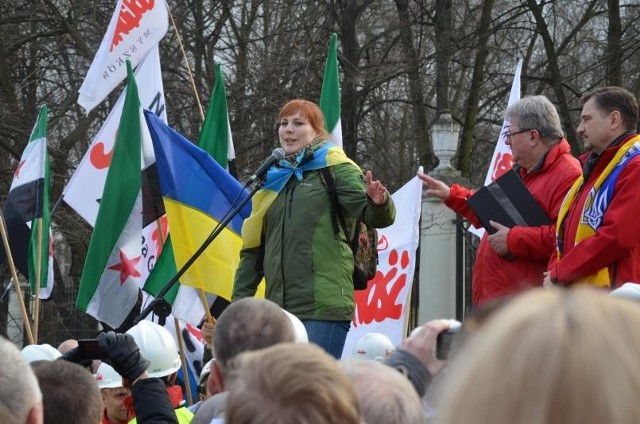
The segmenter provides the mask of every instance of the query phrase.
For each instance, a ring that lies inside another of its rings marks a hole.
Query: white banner
[[[396,217],[393,226],[378,230],[379,239],[378,244],[379,262],[376,276],[369,282],[366,290],[355,292],[356,302],[356,311],[345,344],[342,357],[347,358],[353,356],[354,345],[363,335],[373,332],[382,333],[389,337],[394,345],[398,345],[404,338],[411,285],[413,280],[416,261],[416,252],[419,241],[419,224],[421,208],[422,182],[415,176],[392,196],[396,209]]]
[[[506,145],[506,135],[509,131],[509,122],[504,120],[502,126],[493,156],[484,182],[485,186],[491,183],[508,171],[512,168],[512,156],[510,147]],[[508,107],[521,99],[521,72],[523,61],[521,58],[517,64],[515,71],[509,98]],[[484,228],[477,228],[470,226],[469,231],[481,238],[485,232]]]
[[[92,226],[94,226],[97,215],[112,154],[124,102],[124,91],[103,124],[64,190],[63,195],[64,200],[68,204]],[[140,99],[143,108],[153,111],[166,123],[167,120],[158,48],[157,44],[149,53],[134,72]]]
[[[97,106],[126,76],[126,60],[130,61],[134,68],[163,37],[166,33],[168,28],[168,12],[165,0],[118,0],[117,4],[106,33],[84,81],[79,91],[78,103],[85,109],[87,113]]]

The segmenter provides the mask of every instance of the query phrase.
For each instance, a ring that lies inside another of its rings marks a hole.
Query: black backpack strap
[[[335,177],[333,170],[328,167],[320,168],[320,174],[326,188],[331,204],[331,217],[335,235],[340,233],[340,229],[338,224],[339,222],[346,239],[347,235],[347,229],[343,214],[340,208]]]

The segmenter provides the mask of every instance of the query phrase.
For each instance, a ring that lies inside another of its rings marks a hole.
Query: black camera
[[[78,345],[80,354],[82,358],[87,359],[96,359],[101,360],[107,358],[107,355],[103,352],[96,339],[83,339],[78,341]]]
[[[446,360],[448,359],[451,348],[452,345],[459,334],[461,329],[461,323],[456,320],[448,320],[449,324],[449,329],[438,334],[436,346],[436,358],[440,360]]]

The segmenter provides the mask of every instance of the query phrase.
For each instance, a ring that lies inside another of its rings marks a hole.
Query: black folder
[[[467,203],[479,219],[486,230],[491,234],[497,232],[488,221],[492,220],[510,228],[516,225],[534,227],[532,226],[551,225],[552,221],[528,190],[519,175],[512,169],[490,184],[481,188],[468,199]]]

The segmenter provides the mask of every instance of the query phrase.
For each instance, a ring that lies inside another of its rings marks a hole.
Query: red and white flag
[[[126,76],[126,60],[130,61],[135,68],[152,48],[158,44],[168,30],[168,12],[165,0],[118,0],[115,10],[105,35],[79,92],[78,104],[82,106],[88,113],[107,97],[112,91]]]
[[[355,344],[365,334],[375,332],[384,334],[397,346],[404,338],[409,305],[409,296],[416,263],[416,252],[419,241],[419,223],[421,211],[422,184],[418,177],[415,177],[392,195],[396,210],[396,220],[391,226],[378,230],[378,245],[379,263],[375,278],[369,281],[367,289],[355,292],[356,310],[344,347],[342,358],[352,357]]]
[[[512,156],[510,147],[506,145],[506,134],[509,132],[510,122],[504,119],[496,146],[484,183],[485,186],[491,183],[508,171],[512,168]],[[523,60],[521,58],[517,63],[508,103],[508,107],[521,99],[521,72]],[[481,238],[485,232],[484,228],[477,228],[470,226],[469,231]]]

